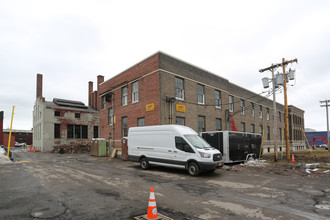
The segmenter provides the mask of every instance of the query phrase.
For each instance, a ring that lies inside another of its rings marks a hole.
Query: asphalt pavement
[[[186,171],[161,167],[153,167],[149,170],[142,170],[137,163],[125,161],[117,158],[113,159],[90,156],[86,154],[58,154],[35,152],[30,152],[23,150],[18,150],[15,154],[17,162],[0,164],[0,219],[132,219],[137,216],[146,214],[149,200],[150,188],[154,187],[158,212],[172,219],[230,219],[330,219],[330,181],[328,176],[287,176],[265,173],[252,173],[245,169],[221,169],[211,173],[206,173],[196,177],[189,176]]]

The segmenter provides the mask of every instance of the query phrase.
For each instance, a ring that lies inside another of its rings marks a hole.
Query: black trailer
[[[219,150],[222,154],[224,163],[232,163],[243,162],[251,157],[255,158],[253,159],[259,158],[262,136],[263,135],[259,134],[242,132],[230,131],[214,131],[212,132],[200,132],[200,136],[204,139],[213,147]]]

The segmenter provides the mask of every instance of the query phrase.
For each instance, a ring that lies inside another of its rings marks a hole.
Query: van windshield
[[[196,148],[204,149],[207,148],[212,148],[206,141],[197,135],[184,135],[184,137],[188,140],[190,144]]]

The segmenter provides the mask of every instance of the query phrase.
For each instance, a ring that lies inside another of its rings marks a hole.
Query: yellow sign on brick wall
[[[147,104],[146,107],[146,111],[153,111],[154,109],[154,103],[150,103],[152,104]]]
[[[185,105],[176,104],[176,111],[181,112],[185,112]]]

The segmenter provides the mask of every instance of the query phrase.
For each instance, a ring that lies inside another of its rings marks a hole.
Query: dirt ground
[[[267,154],[263,156],[262,160],[250,161],[244,164],[232,166],[230,166],[224,168],[233,171],[243,171],[253,173],[266,173],[279,175],[286,176],[297,176],[295,175],[304,176],[314,176],[312,177],[329,176],[330,178],[330,152],[326,150],[315,150],[311,151],[302,151],[291,153],[291,159],[293,153],[295,160],[295,162],[286,159],[286,155],[283,155],[282,160],[280,155],[277,162],[274,162],[274,154]]]

